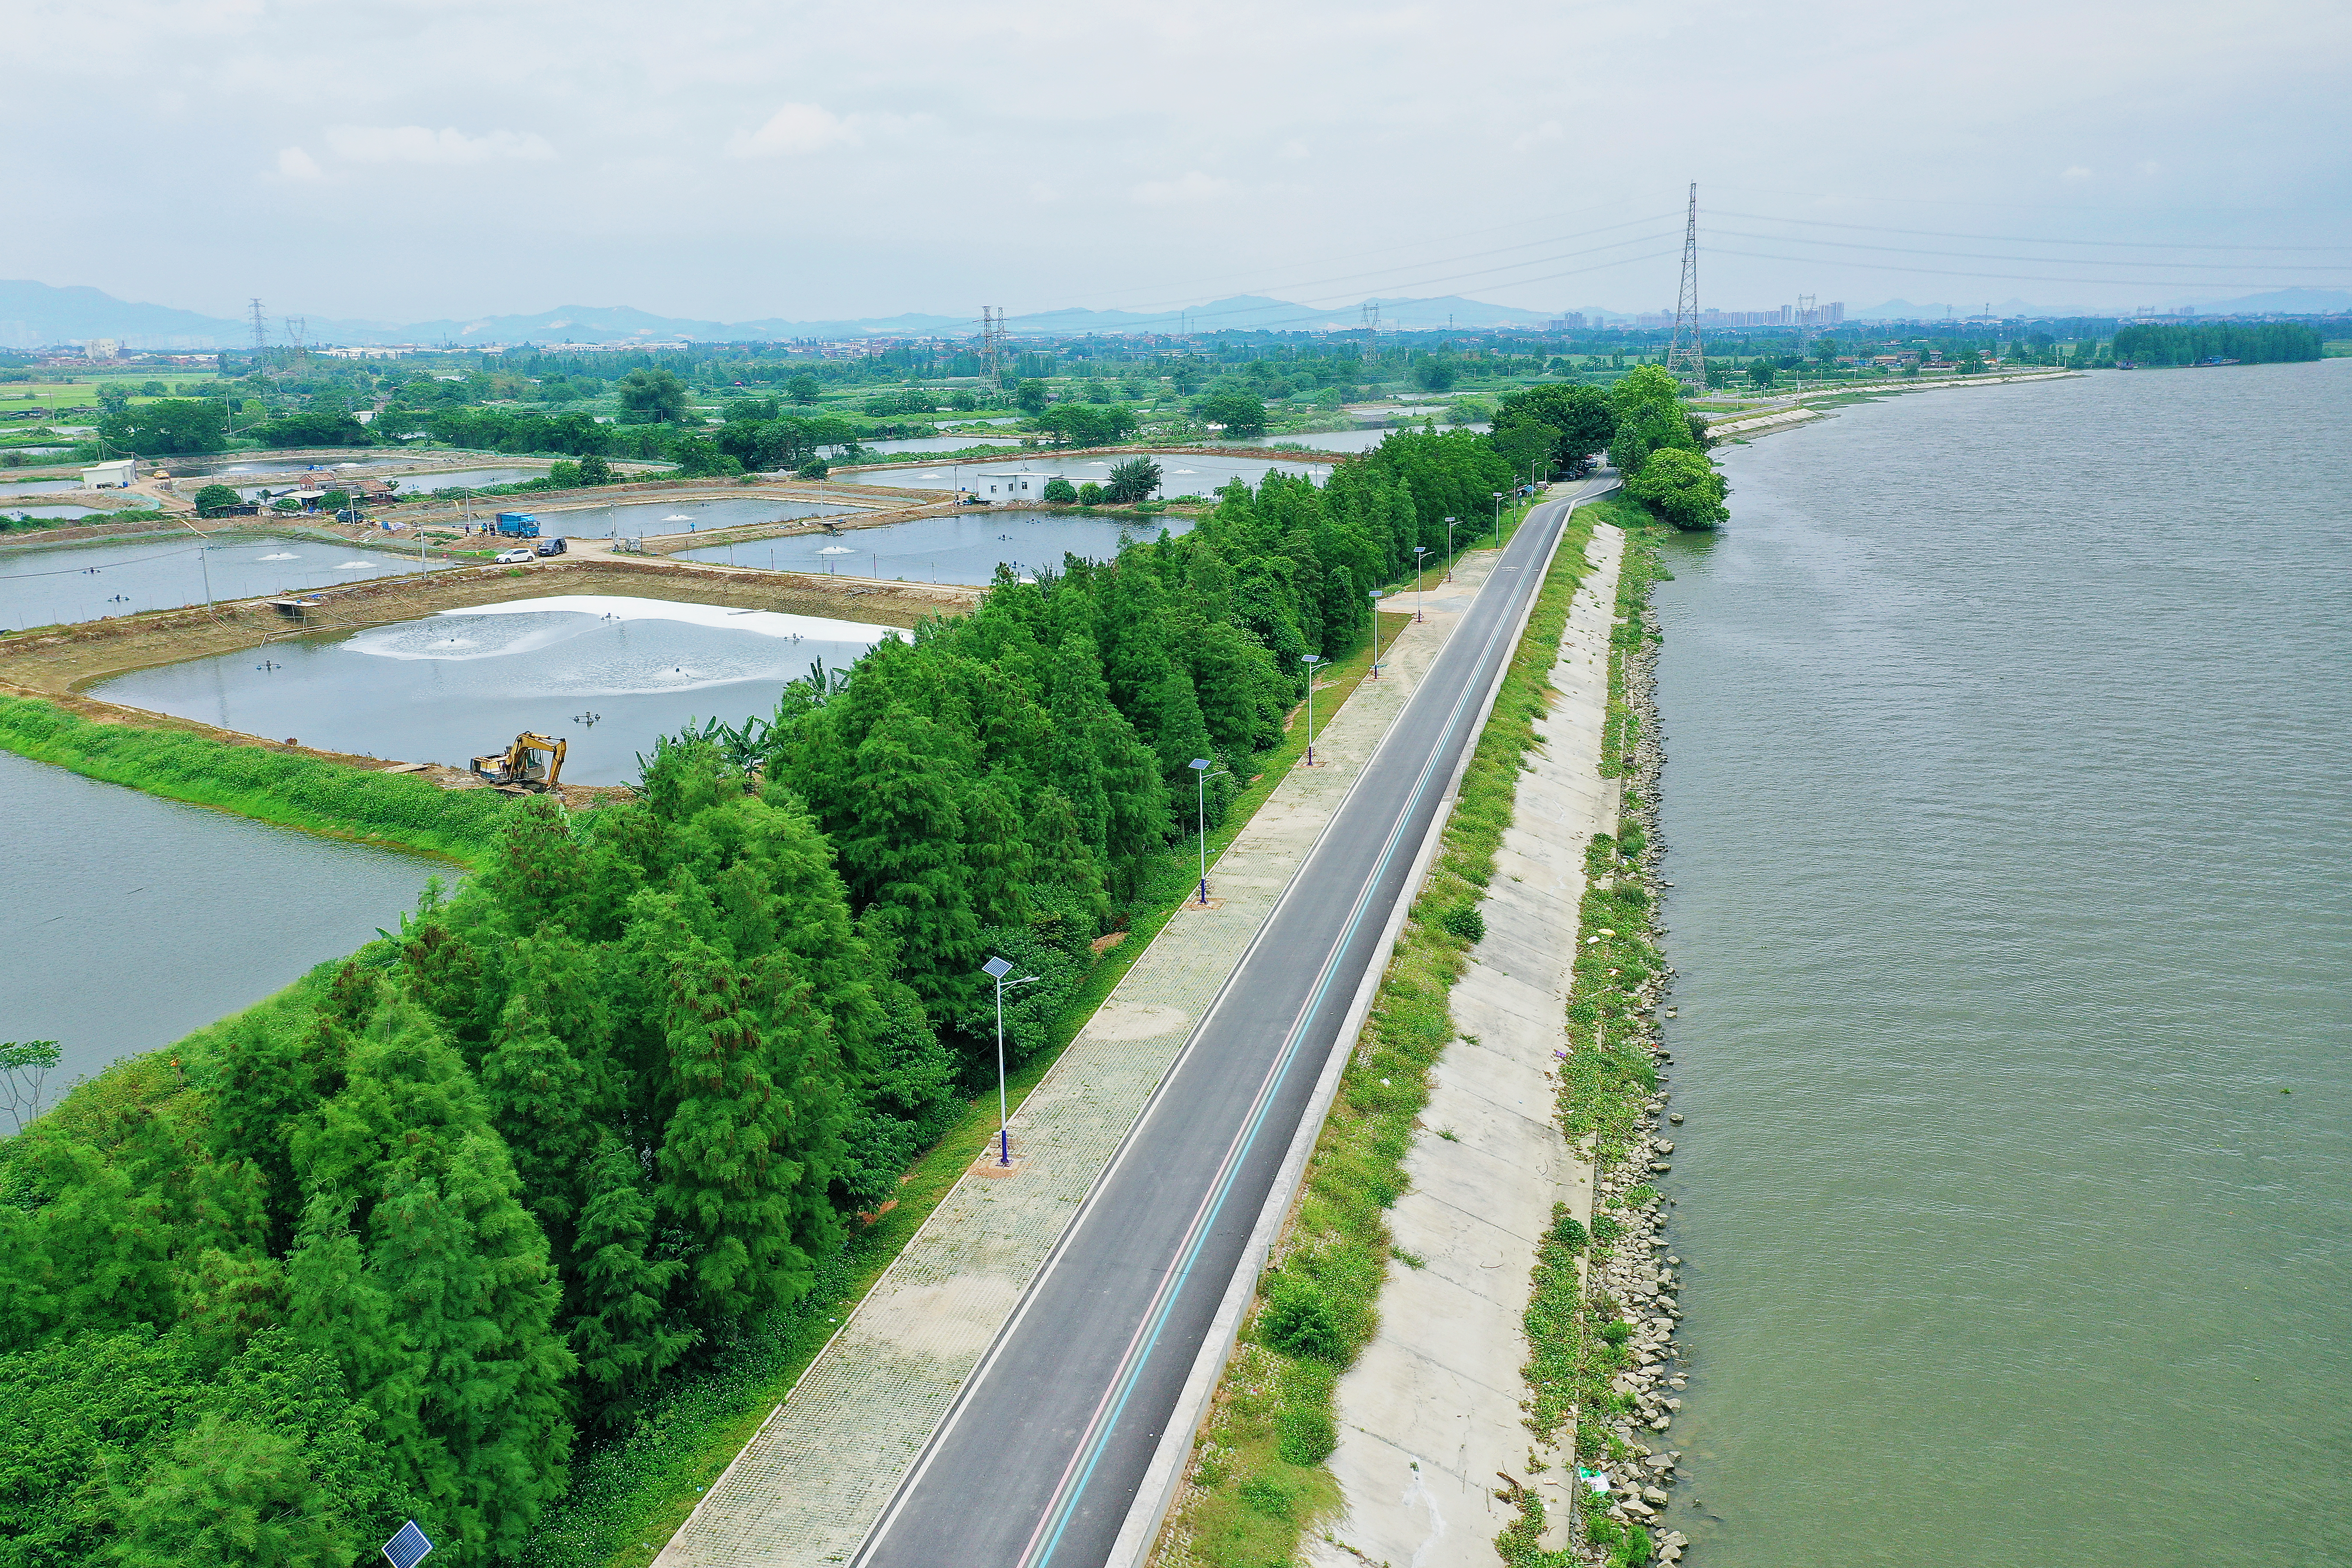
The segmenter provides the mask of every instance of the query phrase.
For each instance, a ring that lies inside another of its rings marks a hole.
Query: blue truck
[[[529,539],[537,539],[541,530],[539,521],[533,514],[516,512],[499,512],[496,519],[496,531],[501,536]]]

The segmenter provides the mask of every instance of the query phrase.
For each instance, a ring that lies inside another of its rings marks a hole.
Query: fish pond
[[[222,601],[319,588],[418,568],[415,559],[340,542],[268,536],[216,536],[209,544],[181,532],[137,543],[95,543],[0,551],[0,627],[15,628],[78,623],[142,611],[204,604],[208,596]]]
[[[1066,553],[1097,560],[1112,559],[1125,544],[1155,539],[1163,529],[1177,535],[1190,531],[1194,521],[1186,517],[1127,518],[1034,510],[972,508],[953,515],[845,530],[837,534],[811,534],[682,551],[681,558],[793,572],[820,572],[909,581],[980,584],[991,582],[1000,563],[1011,566],[1018,575],[1034,577],[1042,567],[1059,570]]]
[[[478,606],[353,632],[325,632],[248,650],[131,672],[93,686],[89,696],[341,752],[461,765],[530,730],[569,740],[565,782],[610,785],[635,781],[638,753],[694,719],[717,715],[730,722],[772,712],[786,681],[807,674],[813,661],[844,668],[895,628],[856,622],[623,596],[553,595]]]

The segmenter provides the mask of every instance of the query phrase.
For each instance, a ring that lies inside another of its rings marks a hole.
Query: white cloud
[[[729,139],[726,149],[730,156],[740,158],[787,157],[810,154],[835,145],[856,145],[860,138],[846,121],[820,105],[795,102],[784,104],[754,132],[739,132]]]
[[[1515,139],[1511,144],[1514,152],[1526,153],[1540,145],[1564,141],[1564,131],[1559,121],[1547,119],[1531,131]]]
[[[1224,195],[1232,188],[1230,183],[1193,170],[1172,181],[1155,181],[1139,184],[1130,190],[1130,198],[1143,205],[1171,205],[1209,201]]]
[[[343,125],[332,127],[327,132],[328,145],[339,158],[356,163],[450,165],[474,164],[500,160],[539,162],[556,158],[552,146],[538,133],[499,130],[471,136],[450,127],[436,132],[418,125],[390,127]]]
[[[310,181],[322,178],[323,173],[317,162],[300,146],[283,148],[277,156],[276,172],[285,179]]]
[[[2061,174],[2062,179],[2071,182],[2081,182],[2087,181],[2093,177],[2092,170],[2080,164],[2067,167]]]

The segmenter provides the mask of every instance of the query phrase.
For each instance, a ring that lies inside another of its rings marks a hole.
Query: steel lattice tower
[[[267,349],[267,336],[261,301],[257,298],[249,300],[254,354],[257,362]]]
[[[1670,374],[1688,373],[1699,393],[1705,393],[1706,381],[1698,316],[1697,284],[1696,189],[1695,182],[1690,184],[1685,248],[1674,331],[1664,364]]]

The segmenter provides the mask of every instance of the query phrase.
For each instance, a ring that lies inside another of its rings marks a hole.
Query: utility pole
[[[1707,387],[1698,317],[1697,285],[1696,188],[1694,181],[1689,186],[1685,239],[1674,333],[1664,366],[1671,374],[1686,371],[1702,395]]]

